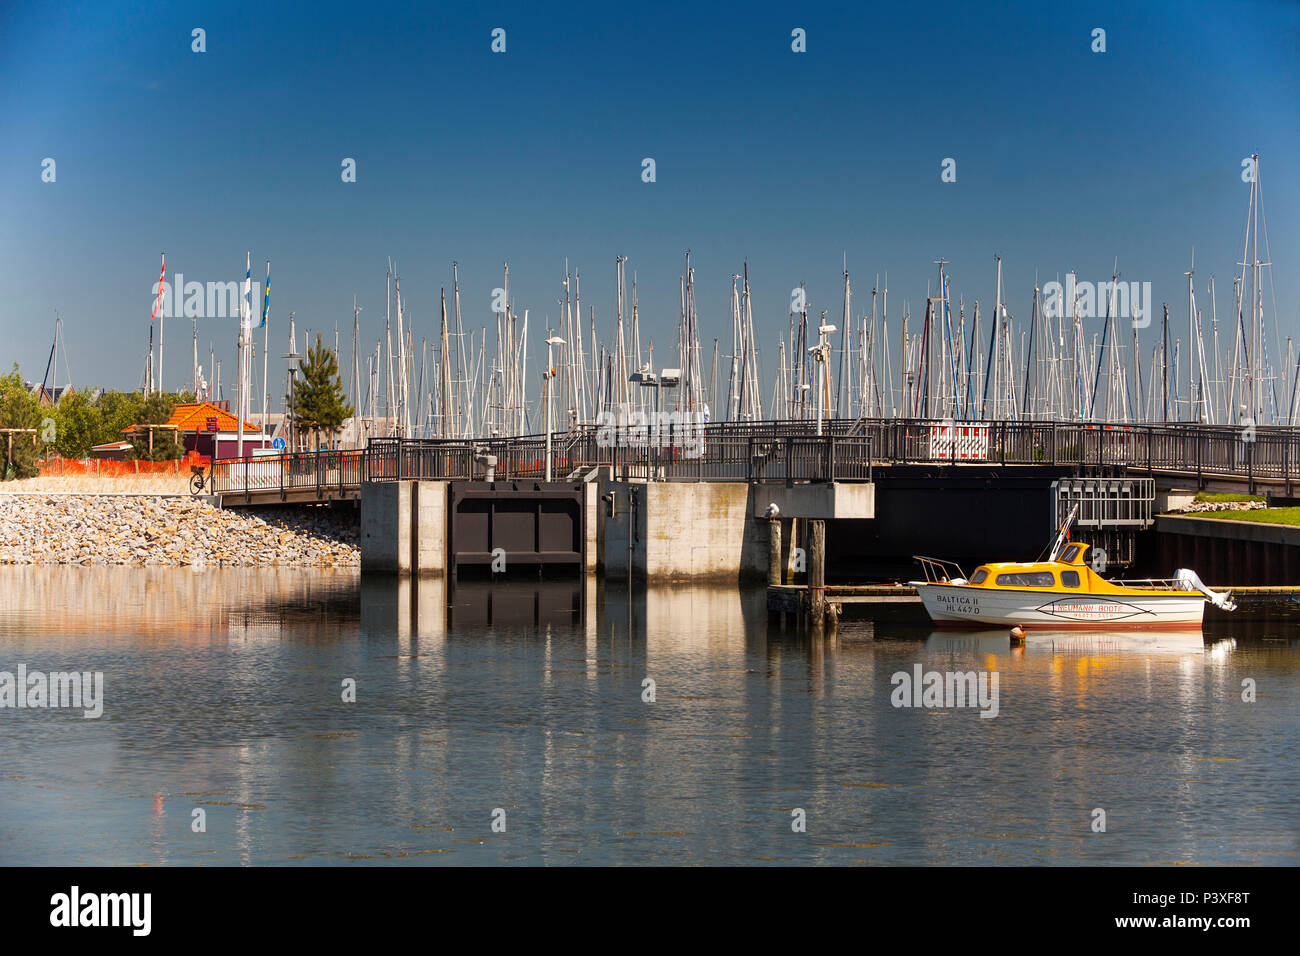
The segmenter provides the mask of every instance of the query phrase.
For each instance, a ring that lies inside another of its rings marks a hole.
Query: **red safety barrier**
[[[188,476],[192,465],[210,466],[210,457],[189,452],[183,458],[159,461],[96,459],[69,459],[58,456],[36,462],[40,475],[74,476],[97,475],[108,477],[122,477],[168,475]]]

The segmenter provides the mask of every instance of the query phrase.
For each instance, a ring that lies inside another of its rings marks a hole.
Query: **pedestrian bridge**
[[[922,420],[837,419],[825,422],[820,436],[811,421],[778,421],[654,427],[631,431],[612,444],[597,426],[583,426],[552,436],[550,470],[554,479],[577,478],[604,467],[616,481],[714,481],[785,484],[870,482],[892,472],[1027,474],[1037,471],[1080,476],[1143,476],[1161,479],[1162,485],[1254,493],[1270,491],[1290,497],[1300,477],[1300,428],[1285,426],[1211,426],[1175,423],[1146,425],[1064,422],[961,422]],[[409,480],[486,481],[542,480],[548,473],[545,435],[473,440],[394,438],[371,439],[366,449],[328,450],[251,458],[217,459],[212,466],[212,484],[224,507],[357,500],[363,483]]]

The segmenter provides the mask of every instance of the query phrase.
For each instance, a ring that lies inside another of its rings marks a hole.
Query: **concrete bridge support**
[[[715,481],[689,482],[612,481],[603,475],[600,483],[601,517],[598,548],[602,558],[601,572],[610,580],[718,582],[734,582],[741,579],[764,580],[771,574],[773,526],[777,528],[782,565],[788,567],[798,521],[805,520],[866,519],[874,517],[874,486],[869,483],[831,483],[783,485]]]
[[[410,574],[444,574],[448,571],[447,548],[447,506],[449,481],[413,481],[363,482],[361,497],[361,566],[363,572]]]

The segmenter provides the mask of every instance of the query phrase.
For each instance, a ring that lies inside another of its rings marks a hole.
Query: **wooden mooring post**
[[[783,584],[783,571],[781,559],[781,523],[779,517],[769,517],[768,521],[769,537],[769,562],[767,580],[769,587]],[[769,618],[778,622],[783,630],[785,626],[786,611],[769,611]]]
[[[769,552],[768,585],[779,585],[783,583],[781,555],[782,545],[781,523],[779,517],[768,518],[769,538]]]
[[[826,600],[825,581],[825,520],[810,520],[809,525],[809,539],[808,610],[813,628],[820,631],[828,621],[834,628],[837,622],[834,610]]]

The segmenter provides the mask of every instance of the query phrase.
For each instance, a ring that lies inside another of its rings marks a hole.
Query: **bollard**
[[[808,585],[810,592],[810,611],[814,628],[821,629],[824,623],[825,609],[825,520],[812,520],[809,524],[810,536]]]
[[[839,612],[834,603],[827,601],[824,604],[825,610],[824,617],[826,625],[831,632],[837,631]]]
[[[769,538],[769,557],[768,580],[769,587],[782,584],[781,549],[782,545],[781,536],[781,526],[779,517],[768,518]]]

